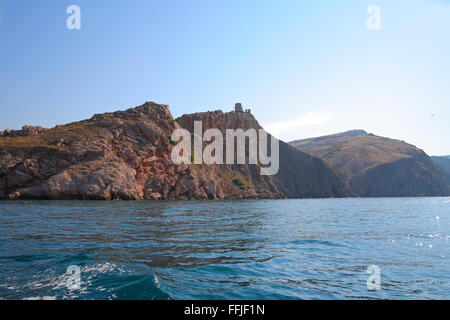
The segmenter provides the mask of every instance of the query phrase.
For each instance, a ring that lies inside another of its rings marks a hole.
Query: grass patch
[[[252,188],[244,182],[241,178],[237,177],[236,177],[232,179],[233,183],[237,185],[242,190],[248,190]]]

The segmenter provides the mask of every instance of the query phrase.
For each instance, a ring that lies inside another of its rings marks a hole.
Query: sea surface
[[[367,299],[450,299],[450,198],[362,198],[356,199],[279,200],[125,202],[121,201],[100,202],[92,201],[0,201],[0,299]],[[370,265],[380,270],[380,285],[366,272]]]

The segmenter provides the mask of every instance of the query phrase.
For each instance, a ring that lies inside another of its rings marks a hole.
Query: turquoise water
[[[0,299],[359,299],[364,298],[387,299],[450,299],[450,198],[405,198],[395,199],[381,198],[376,199],[268,200],[222,201],[150,202],[36,201],[0,201]],[[381,271],[381,289],[373,291],[368,290],[366,269],[370,265],[377,265]],[[80,288],[68,289],[66,269],[71,265],[80,267]]]

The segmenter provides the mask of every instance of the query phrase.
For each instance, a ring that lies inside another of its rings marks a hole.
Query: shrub
[[[248,190],[252,188],[246,184],[241,178],[237,177],[234,177],[232,181],[242,190]]]

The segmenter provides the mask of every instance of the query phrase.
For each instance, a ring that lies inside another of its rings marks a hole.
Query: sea
[[[450,299],[450,198],[353,198],[349,199],[267,200],[149,201],[0,201],[0,299],[83,299],[107,300],[148,299],[152,300],[183,299],[319,300],[354,299]]]

